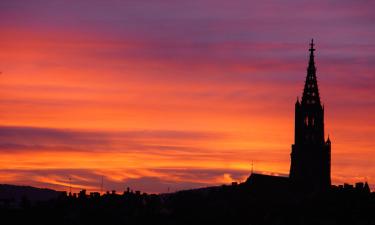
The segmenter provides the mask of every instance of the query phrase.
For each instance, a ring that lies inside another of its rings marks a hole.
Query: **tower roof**
[[[314,59],[314,52],[315,50],[314,45],[315,45],[313,40],[312,38],[310,45],[310,50],[309,48],[310,53],[309,62],[307,70],[307,74],[301,103],[303,104],[312,105],[320,105],[320,99],[319,92],[316,75],[316,69]]]

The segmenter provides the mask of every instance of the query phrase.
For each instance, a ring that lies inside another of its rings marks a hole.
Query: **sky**
[[[103,190],[116,190],[121,192],[127,187],[149,193],[158,193],[245,181],[252,170],[261,173],[285,176],[289,173],[291,145],[294,137],[294,102],[301,96],[307,69],[309,41],[314,38],[316,45],[315,57],[321,99],[325,107],[325,134],[332,140],[332,183],[337,184],[368,181],[375,190],[375,28],[375,2],[363,0],[286,1],[210,0],[192,1],[166,0],[90,0],[1,0],[0,5],[0,183],[6,183],[51,188],[64,191],[85,189],[99,192],[103,178]]]

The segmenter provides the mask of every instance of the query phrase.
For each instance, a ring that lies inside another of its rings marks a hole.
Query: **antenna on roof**
[[[251,166],[251,174],[253,174],[253,161],[252,159]]]
[[[103,192],[104,178],[104,177],[102,174],[101,178],[101,182],[100,193],[102,196]]]
[[[69,192],[71,195],[72,191],[71,178],[70,176],[69,178]]]

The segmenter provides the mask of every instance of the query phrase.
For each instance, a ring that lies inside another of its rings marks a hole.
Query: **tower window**
[[[304,120],[306,126],[308,126],[308,116],[306,116],[305,118],[305,122]]]

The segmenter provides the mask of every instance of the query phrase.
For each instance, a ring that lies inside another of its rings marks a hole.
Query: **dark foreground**
[[[187,224],[281,224],[291,225],[296,224],[375,224],[375,194],[354,189],[333,189],[328,192],[319,194],[315,193],[305,194],[282,190],[268,189],[256,189],[242,184],[236,185],[207,188],[160,195],[151,195],[129,192],[119,195],[115,193],[111,193],[101,196],[97,194],[87,195],[83,192],[77,196],[71,196],[61,195],[53,200],[33,202],[23,197],[17,206],[2,202],[0,208],[0,224],[64,224],[68,225],[83,224],[161,224],[165,225],[172,224],[180,225]]]

